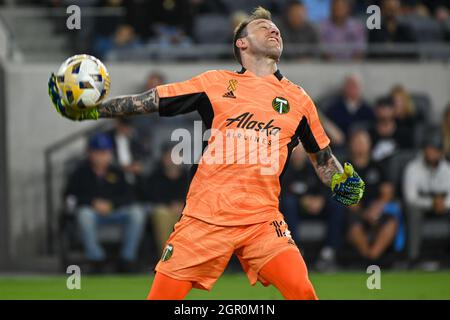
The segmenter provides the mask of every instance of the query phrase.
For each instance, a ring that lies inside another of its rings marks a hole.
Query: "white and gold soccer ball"
[[[110,78],[107,70],[103,63],[98,59],[90,55],[80,54],[71,57],[64,61],[57,72],[56,77],[57,86],[61,97],[64,101],[65,105],[69,106],[77,110],[85,110],[94,107],[108,96],[110,87]]]

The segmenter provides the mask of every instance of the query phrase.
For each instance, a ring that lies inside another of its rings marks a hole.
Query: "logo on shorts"
[[[173,250],[174,248],[172,244],[167,244],[167,245],[164,250],[162,255],[161,259],[163,262],[169,260],[173,253]]]
[[[285,114],[289,112],[290,108],[288,100],[284,98],[280,97],[275,97],[272,102],[272,106],[277,113],[281,114]]]

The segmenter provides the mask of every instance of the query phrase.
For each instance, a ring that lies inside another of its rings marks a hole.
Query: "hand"
[[[365,187],[365,183],[354,170],[352,165],[348,163],[344,163],[344,173],[335,173],[332,178],[331,189],[333,193],[332,197],[337,201],[347,206],[356,204],[359,202],[363,195]]]
[[[364,219],[370,223],[371,225],[375,225],[376,223],[379,219],[380,218],[384,208],[385,204],[383,201],[374,201],[364,213],[363,215]]]
[[[93,200],[92,205],[95,211],[100,214],[103,215],[105,215],[109,214],[112,210],[112,206],[113,207],[111,202],[107,200],[98,198]]]
[[[123,167],[124,171],[132,173],[138,175],[142,173],[143,171],[143,167],[142,163],[138,162],[133,162],[132,164],[128,165],[127,165]]]
[[[433,208],[436,214],[440,215],[444,213],[446,209],[445,204],[445,197],[441,196],[435,196],[433,199]]]
[[[64,101],[60,97],[58,88],[56,82],[56,76],[52,73],[49,80],[48,85],[48,93],[53,105],[57,112],[68,119],[76,121],[80,121],[88,119],[96,120],[99,118],[99,114],[97,108],[91,108],[87,110],[82,111],[78,111],[70,107],[65,105]]]

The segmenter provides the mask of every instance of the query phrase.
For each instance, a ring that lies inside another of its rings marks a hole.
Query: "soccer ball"
[[[100,60],[90,55],[80,54],[71,57],[64,61],[57,72],[56,77],[57,86],[61,97],[66,105],[78,110],[83,110],[94,107],[102,101],[109,94],[110,84],[110,78],[106,68]]]

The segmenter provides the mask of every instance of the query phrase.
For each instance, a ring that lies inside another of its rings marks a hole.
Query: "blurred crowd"
[[[283,176],[280,208],[291,230],[293,238],[299,245],[308,261],[318,270],[326,271],[348,266],[375,264],[393,266],[399,262],[407,262],[408,266],[417,267],[429,262],[445,264],[450,255],[450,103],[446,108],[439,124],[432,122],[433,107],[428,96],[397,85],[373,102],[364,98],[364,84],[356,74],[348,74],[338,91],[316,99],[322,122],[332,142],[333,151],[342,162],[349,161],[366,183],[366,191],[361,204],[346,208],[333,200],[329,189],[320,183],[301,145],[294,150],[288,167]],[[190,177],[187,166],[174,164],[171,155],[173,145],[167,140],[158,147],[150,137],[163,135],[156,123],[164,120],[150,116],[116,120],[113,129],[99,131],[89,137],[87,155],[68,176],[64,197],[67,211],[75,218],[86,257],[95,270],[101,270],[106,254],[97,235],[101,226],[111,224],[123,226],[118,270],[133,271],[139,258],[139,247],[145,235],[152,237],[154,255],[157,259],[182,210]],[[164,74],[152,71],[145,83],[145,90],[166,82]],[[308,226],[318,222],[324,231],[317,237]],[[312,242],[319,246],[308,246]]]
[[[346,0],[251,0],[247,1],[221,0],[163,0],[153,1],[131,0],[85,0],[79,1],[49,0],[45,2],[57,7],[73,4],[106,8],[121,8],[126,12],[122,15],[100,15],[92,21],[85,17],[82,32],[89,33],[82,36],[87,45],[82,49],[103,59],[120,56],[120,52],[126,52],[125,56],[130,57],[130,52],[150,46],[161,48],[188,48],[195,44],[227,44],[231,42],[234,29],[256,5],[261,5],[272,11],[274,21],[279,27],[285,43],[284,59],[320,58],[330,60],[357,60],[365,58],[417,58],[417,44],[426,43],[444,43],[450,41],[450,2],[443,0],[368,0],[364,1]],[[380,29],[369,29],[367,25],[370,14],[366,12],[368,7],[373,4],[378,5],[381,10]],[[397,52],[392,44],[410,45]],[[215,57],[230,59],[232,55],[221,55]]]

